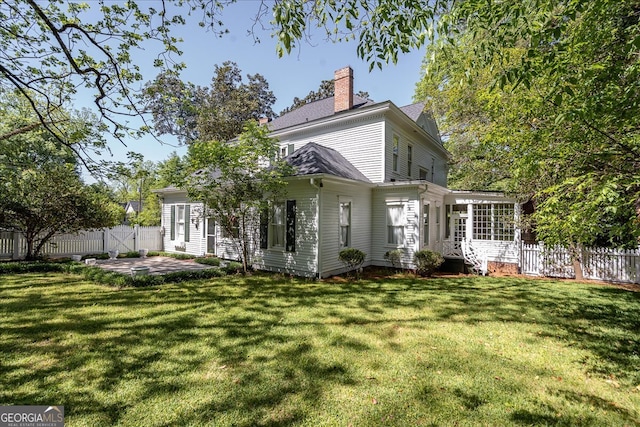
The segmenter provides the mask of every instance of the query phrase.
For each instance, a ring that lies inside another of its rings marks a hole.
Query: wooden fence
[[[589,248],[583,250],[580,258],[584,278],[598,280],[623,283],[633,283],[640,284],[640,248],[635,250],[619,250],[603,248]],[[541,244],[528,245],[523,243],[521,254],[521,270],[523,274],[553,277],[570,278],[575,278],[573,266],[570,254],[566,248],[558,247],[547,247]]]
[[[91,231],[84,231],[74,234],[65,234],[56,236],[44,245],[42,253],[48,256],[63,256],[77,254],[103,253],[116,248],[120,252],[136,251],[139,249],[162,250],[162,244],[161,227],[154,227],[128,226],[122,225],[107,229]],[[22,259],[26,253],[26,242],[21,233],[4,232],[0,231],[0,258]]]

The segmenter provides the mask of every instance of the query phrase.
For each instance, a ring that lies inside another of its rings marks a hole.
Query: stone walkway
[[[104,269],[125,274],[131,274],[131,267],[150,267],[149,274],[164,274],[178,271],[199,270],[211,268],[216,268],[211,266],[197,263],[192,260],[180,260],[169,257],[156,256],[144,258],[120,258],[113,260],[97,260],[96,265]]]

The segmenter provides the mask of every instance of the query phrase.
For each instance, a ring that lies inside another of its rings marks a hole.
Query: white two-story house
[[[424,248],[436,250],[453,259],[461,258],[460,241],[471,239],[494,267],[499,264],[518,265],[518,232],[514,224],[518,209],[516,202],[494,193],[463,192],[446,189],[449,155],[443,145],[435,122],[420,103],[398,108],[392,101],[376,102],[353,95],[353,69],[346,67],[335,72],[335,96],[307,104],[264,125],[270,128],[272,137],[279,141],[281,154],[294,167],[295,173],[288,178],[287,198],[274,205],[267,223],[263,222],[255,232],[260,234],[259,244],[254,249],[255,268],[311,277],[325,277],[346,271],[338,258],[339,250],[348,247],[358,248],[368,254],[364,265],[389,266],[384,253],[401,248],[403,267],[412,268],[413,253]],[[186,191],[176,188],[159,190],[162,200],[162,225],[165,230],[164,245],[166,251],[180,251],[196,255],[212,254],[227,259],[238,259],[238,254],[213,221],[203,218],[192,218],[190,214],[200,203],[186,199]]]

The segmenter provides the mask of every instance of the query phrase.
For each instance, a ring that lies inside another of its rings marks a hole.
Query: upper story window
[[[289,145],[280,147],[279,158],[281,158],[281,159],[293,153],[294,149],[294,144],[287,144]]]
[[[419,167],[419,179],[422,180],[427,180],[429,175],[429,173],[427,169],[421,167],[420,169]]]
[[[412,173],[413,155],[413,146],[408,144],[407,149],[407,173],[408,177],[412,177]]]
[[[431,182],[434,182],[434,178],[435,164],[435,159],[436,158],[432,157],[431,166]]]
[[[398,172],[398,166],[399,144],[399,136],[397,135],[393,135],[392,159],[392,168],[393,172]]]

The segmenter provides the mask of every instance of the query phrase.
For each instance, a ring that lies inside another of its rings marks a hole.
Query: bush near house
[[[400,249],[396,249],[388,251],[384,254],[384,259],[387,260],[392,264],[393,268],[398,269],[402,267],[402,264],[401,260],[403,255],[403,251]]]
[[[429,277],[435,272],[444,261],[443,257],[440,253],[426,249],[424,249],[419,251],[414,254],[414,263],[416,266],[416,273],[420,275],[420,276]]]
[[[199,257],[201,258],[196,258],[194,261],[201,264],[219,267],[221,263],[221,262],[220,258],[214,257]]]
[[[338,257],[340,261],[344,264],[351,270],[359,270],[361,265],[364,263],[366,257],[366,253],[356,248],[345,248],[340,251]]]

